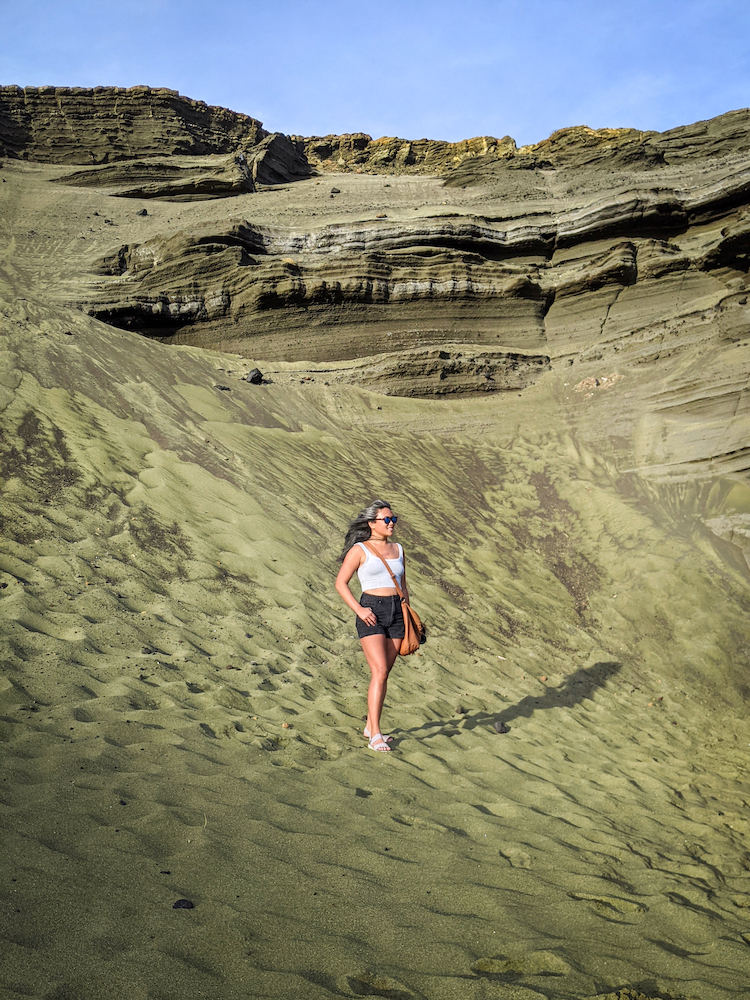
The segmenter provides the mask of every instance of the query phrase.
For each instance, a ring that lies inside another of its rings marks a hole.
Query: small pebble
[[[194,908],[194,904],[192,901],[182,898],[184,899],[178,899],[173,905],[173,909],[190,909]]]
[[[494,729],[500,734],[504,734],[510,732],[509,728],[504,722],[500,721],[494,723]]]

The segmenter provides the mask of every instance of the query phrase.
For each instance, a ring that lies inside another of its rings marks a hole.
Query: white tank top
[[[359,581],[363,592],[394,587],[393,580],[379,556],[375,555],[362,543],[358,541],[358,545],[365,551],[365,560],[357,571]],[[403,550],[401,545],[396,542],[399,553],[397,559],[386,559],[401,588],[404,571]]]

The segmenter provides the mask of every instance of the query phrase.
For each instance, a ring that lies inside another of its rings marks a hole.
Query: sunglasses
[[[378,520],[382,521],[386,526],[390,524],[396,524],[398,520],[398,516],[388,516],[381,518],[375,518],[374,520]]]

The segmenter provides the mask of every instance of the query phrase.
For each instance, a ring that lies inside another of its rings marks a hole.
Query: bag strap
[[[367,542],[362,542],[363,546],[374,555],[381,559],[390,575],[400,597],[401,601],[405,601],[405,598],[397,579],[384,557],[378,552],[370,548]]]

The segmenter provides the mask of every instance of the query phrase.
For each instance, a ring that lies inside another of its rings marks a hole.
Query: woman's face
[[[369,522],[370,529],[373,534],[377,534],[386,537],[390,537],[393,533],[394,529],[394,525],[392,521],[385,523],[384,518],[393,518],[391,509],[386,507],[379,510],[374,521]]]

